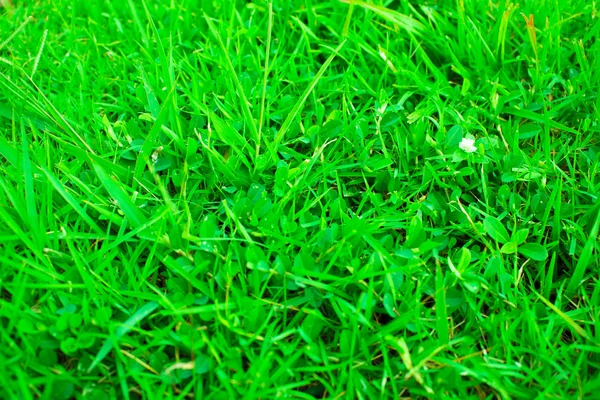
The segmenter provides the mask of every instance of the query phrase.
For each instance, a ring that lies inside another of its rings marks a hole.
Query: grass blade
[[[326,60],[317,73],[310,84],[305,90],[292,109],[285,120],[276,136],[274,143],[274,149],[277,149],[284,138],[287,132],[298,115],[311,92],[313,91],[331,63],[345,44],[347,40],[343,40]]]
[[[245,122],[249,129],[252,137],[257,146],[259,142],[258,137],[258,132],[255,121],[250,110],[249,103],[247,99],[242,85],[238,77],[237,72],[234,67],[228,54],[228,52],[224,45],[220,35],[217,31],[215,26],[211,19],[204,13],[204,17],[208,24],[212,35],[216,38],[223,55],[225,59],[227,68],[233,80],[237,94],[240,98],[242,112],[244,116]]]
[[[580,254],[580,255],[566,290],[567,294],[574,294],[577,289],[580,285],[586,270],[592,265],[592,260],[598,260],[593,258],[594,251],[597,250],[598,239],[597,239],[600,226],[600,205],[595,206],[595,219],[584,247]]]
[[[138,227],[146,223],[147,219],[137,206],[132,201],[120,186],[110,177],[107,174],[101,166],[93,162],[92,163],[93,167],[102,184],[115,201],[124,214],[134,227]]]
[[[102,361],[108,354],[119,340],[127,333],[139,323],[147,317],[158,308],[159,304],[153,301],[146,304],[139,309],[123,324],[117,328],[113,336],[107,340],[99,351],[95,358],[88,368],[88,373],[101,363]]]

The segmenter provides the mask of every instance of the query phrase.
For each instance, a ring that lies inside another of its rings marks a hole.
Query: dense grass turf
[[[1,397],[5,399],[208,398],[444,398],[471,399],[596,398],[600,392],[599,173],[600,12],[597,0],[453,1],[299,1],[86,0],[16,1],[14,7],[0,10],[0,270]]]

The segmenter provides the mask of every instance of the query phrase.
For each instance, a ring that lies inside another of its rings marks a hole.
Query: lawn
[[[0,338],[0,399],[272,399],[276,398],[417,399],[600,399],[600,120],[600,4],[597,0],[436,0],[14,0],[0,9]]]

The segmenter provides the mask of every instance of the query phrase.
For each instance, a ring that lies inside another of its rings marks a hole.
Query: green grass
[[[600,5],[592,0],[523,0],[517,5],[506,0],[350,1],[83,0],[15,1],[15,6],[0,10],[0,361],[0,397],[4,399],[320,398],[569,399],[597,398],[600,388],[600,250],[597,239],[600,221]]]

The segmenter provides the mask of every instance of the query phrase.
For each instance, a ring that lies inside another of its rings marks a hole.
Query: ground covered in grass
[[[517,5],[506,0],[352,1],[80,0],[18,1],[0,12],[0,271],[1,397],[26,399],[299,398],[445,398],[468,399],[595,398],[600,391],[600,286],[599,282],[600,106],[600,11],[596,0],[523,0]]]

